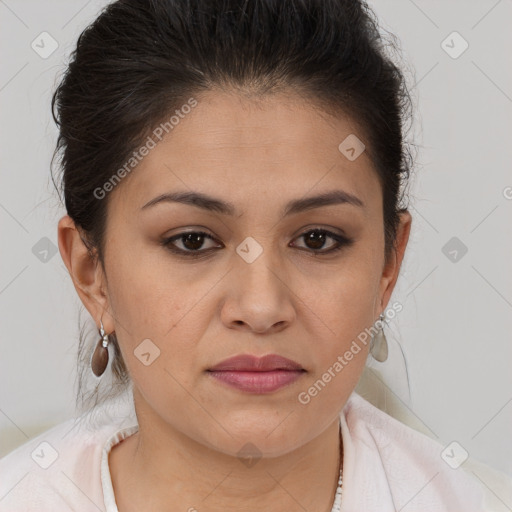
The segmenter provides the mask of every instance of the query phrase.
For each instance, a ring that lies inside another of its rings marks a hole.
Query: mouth
[[[243,354],[225,360],[212,367],[207,371],[229,371],[264,372],[282,370],[297,371],[304,370],[300,364],[292,360],[275,354],[271,354],[261,357],[254,356],[249,354]]]
[[[301,365],[289,359],[273,354],[259,358],[251,355],[245,355],[237,356],[227,359],[207,370],[208,373],[217,380],[229,386],[248,393],[259,394],[270,393],[291,384],[301,377],[306,371]]]

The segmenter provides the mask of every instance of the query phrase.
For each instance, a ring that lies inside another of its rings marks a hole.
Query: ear
[[[380,296],[380,312],[386,308],[398,278],[400,268],[402,263],[409,238],[412,222],[411,214],[407,211],[400,213],[400,223],[397,231],[395,247],[391,252],[389,259],[385,263],[380,283],[379,298]]]
[[[105,292],[106,288],[106,279],[101,264],[95,254],[91,255],[83,241],[79,232],[70,216],[66,215],[58,222],[58,239],[59,251],[71,277],[76,290],[82,302],[93,318],[99,330],[101,319],[107,335],[115,330],[113,319],[109,313],[109,307],[108,298]]]

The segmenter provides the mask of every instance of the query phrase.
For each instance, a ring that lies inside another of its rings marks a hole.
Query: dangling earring
[[[101,319],[100,322],[100,333],[101,337],[96,347],[92,356],[91,363],[91,367],[94,374],[99,377],[103,374],[108,364],[109,356],[107,347],[109,341],[107,333],[106,335]]]
[[[381,325],[376,335],[372,337],[370,344],[370,352],[373,358],[380,362],[386,361],[388,354],[388,345],[387,340],[384,333],[382,324],[384,318],[384,314],[381,314],[379,318]]]

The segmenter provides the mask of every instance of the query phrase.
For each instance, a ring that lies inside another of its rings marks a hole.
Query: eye
[[[206,240],[215,241],[215,239],[207,233],[202,231],[191,231],[189,232],[183,232],[162,240],[161,244],[167,248],[172,252],[181,255],[185,255],[189,257],[198,257],[210,252],[210,250],[220,246],[214,244],[209,247],[204,246]],[[298,247],[302,250],[307,250],[315,254],[325,254],[332,253],[352,244],[353,240],[325,229],[316,228],[306,231],[296,239],[304,238],[305,243],[305,247],[296,246],[293,244],[294,247]],[[333,241],[326,250],[321,250],[329,239]]]
[[[314,253],[321,254],[325,254],[334,252],[340,250],[344,247],[352,244],[353,240],[339,234],[334,233],[325,229],[315,228],[301,234],[297,239],[304,239],[305,245],[305,249],[309,249]],[[326,250],[321,250],[329,239],[333,240],[335,242],[330,244]]]
[[[163,245],[173,252],[180,254],[185,254],[192,257],[201,255],[213,248],[215,245],[208,247],[204,247],[205,240],[214,241],[213,237],[202,231],[191,231],[189,232],[183,232],[168,238],[162,240],[161,244]],[[182,246],[183,247],[177,247],[176,242]]]

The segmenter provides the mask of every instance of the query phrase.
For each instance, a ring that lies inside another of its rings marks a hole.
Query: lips
[[[255,394],[262,394],[272,392],[282,388],[292,383],[301,377],[307,371],[297,363],[291,360],[274,354],[271,354],[260,358],[250,355],[245,355],[237,356],[227,359],[207,370],[212,377],[217,381],[242,391]]]
[[[250,355],[242,355],[233,357],[225,360],[211,368],[209,371],[239,371],[262,372],[277,370],[294,370],[296,371],[304,369],[299,364],[294,361],[275,354],[270,354],[260,358]]]

